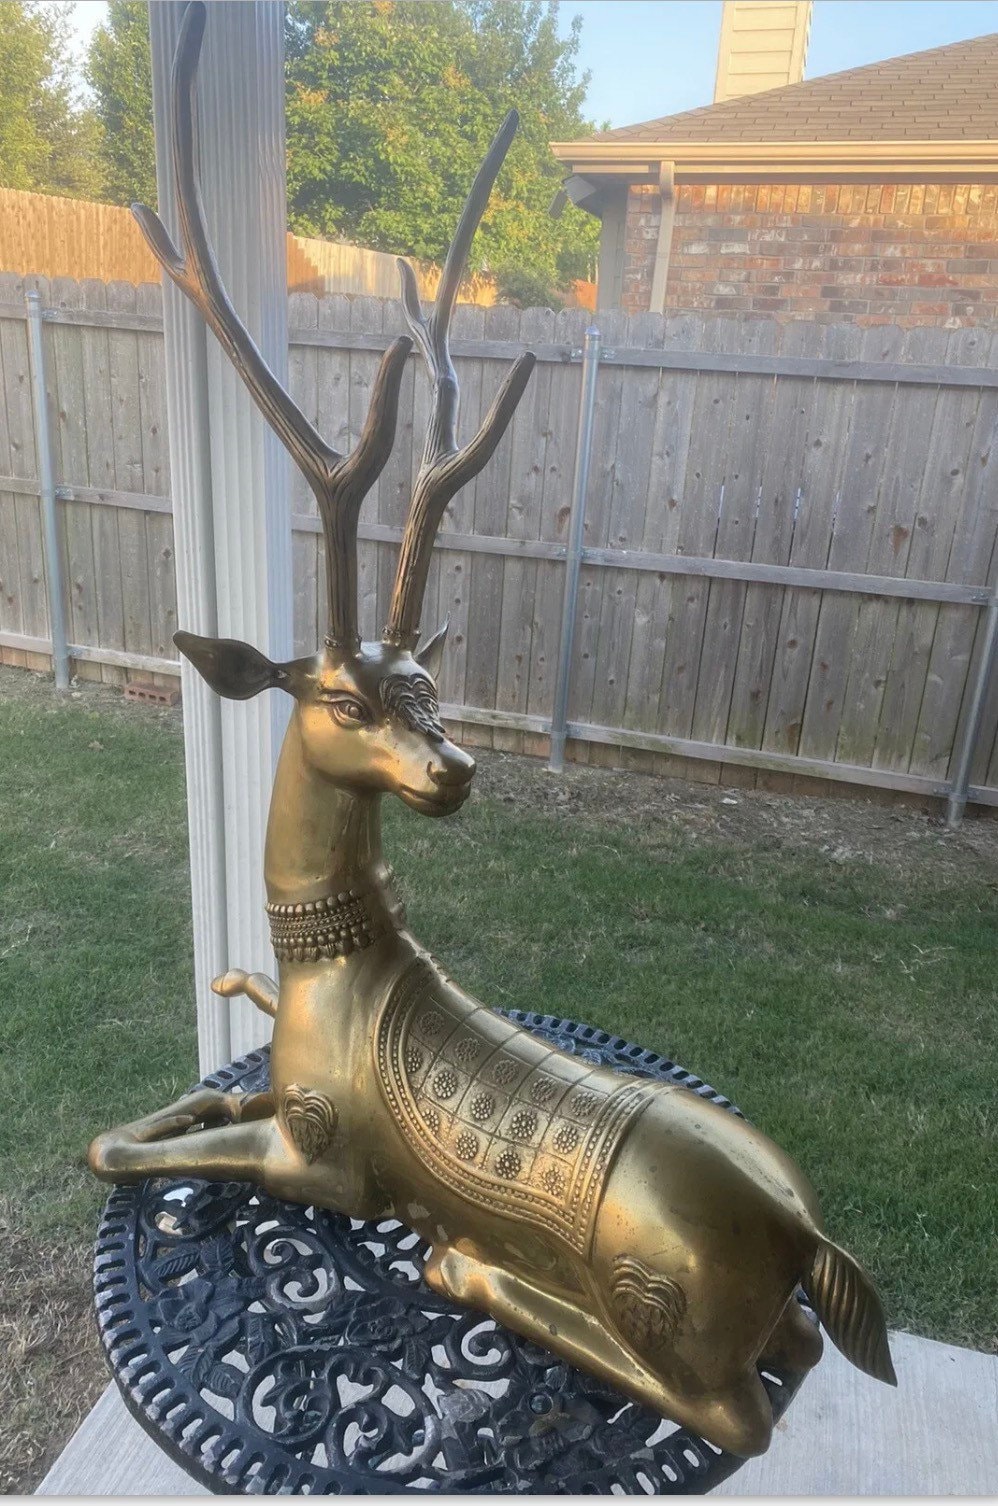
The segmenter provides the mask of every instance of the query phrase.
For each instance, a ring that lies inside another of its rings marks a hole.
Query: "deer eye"
[[[342,725],[356,727],[369,724],[372,720],[371,714],[363,702],[347,694],[340,694],[324,697],[324,701],[337,721]]]

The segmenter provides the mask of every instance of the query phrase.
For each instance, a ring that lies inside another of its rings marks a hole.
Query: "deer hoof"
[[[222,997],[231,997],[239,995],[244,992],[248,976],[244,970],[238,969],[231,969],[213,980],[211,986],[213,992]]]

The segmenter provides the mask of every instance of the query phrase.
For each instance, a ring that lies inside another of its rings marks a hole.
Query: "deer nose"
[[[427,772],[432,781],[439,786],[446,788],[460,787],[470,782],[476,770],[475,760],[461,749],[455,748],[448,755],[446,762],[439,762],[432,760],[427,764]]]

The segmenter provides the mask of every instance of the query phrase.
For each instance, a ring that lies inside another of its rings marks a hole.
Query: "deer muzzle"
[[[426,782],[418,784],[402,784],[398,792],[404,801],[422,814],[438,816],[450,814],[457,810],[467,798],[476,768],[475,760],[454,744],[445,742],[436,746],[425,767]]]

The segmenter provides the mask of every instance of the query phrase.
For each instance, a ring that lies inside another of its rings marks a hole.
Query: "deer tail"
[[[896,1387],[897,1381],[889,1347],[886,1322],[880,1300],[871,1278],[855,1258],[820,1234],[810,1273],[804,1279],[802,1284],[831,1340],[853,1364],[873,1377]]]

